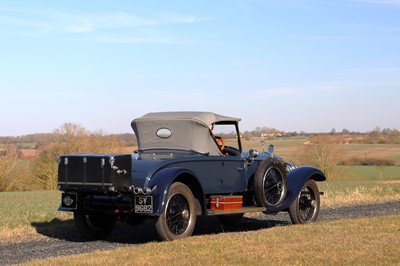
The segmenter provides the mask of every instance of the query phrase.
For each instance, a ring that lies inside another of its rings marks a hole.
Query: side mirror
[[[249,152],[250,159],[251,158],[256,158],[258,155],[258,151],[254,149],[250,149]]]

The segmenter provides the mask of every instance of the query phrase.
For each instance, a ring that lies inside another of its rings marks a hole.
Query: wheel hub
[[[189,214],[190,215],[188,210],[183,210],[181,214],[182,214],[182,218],[186,220],[189,218]]]
[[[280,193],[281,190],[282,192],[283,186],[282,182],[278,182],[276,185],[277,189]]]

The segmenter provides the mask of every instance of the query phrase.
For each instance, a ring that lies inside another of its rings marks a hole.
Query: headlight
[[[292,162],[288,162],[284,163],[285,168],[287,172],[289,172],[297,168],[297,166]]]

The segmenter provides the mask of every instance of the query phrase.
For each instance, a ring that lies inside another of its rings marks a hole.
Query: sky
[[[289,0],[147,1],[117,0],[47,1],[41,0],[31,1],[16,0],[0,2],[0,137],[52,132],[67,122],[78,124],[91,131],[102,130],[106,133],[131,133],[130,121],[149,112],[172,111],[209,111],[242,119],[240,126],[242,131],[263,127],[270,127],[286,131],[327,132],[332,130],[369,131],[377,127],[400,130],[400,0]]]

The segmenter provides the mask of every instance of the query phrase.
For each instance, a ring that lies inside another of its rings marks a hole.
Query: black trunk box
[[[58,168],[58,184],[60,190],[97,191],[127,191],[131,185],[131,163],[132,158],[130,154],[72,154],[60,156]]]

